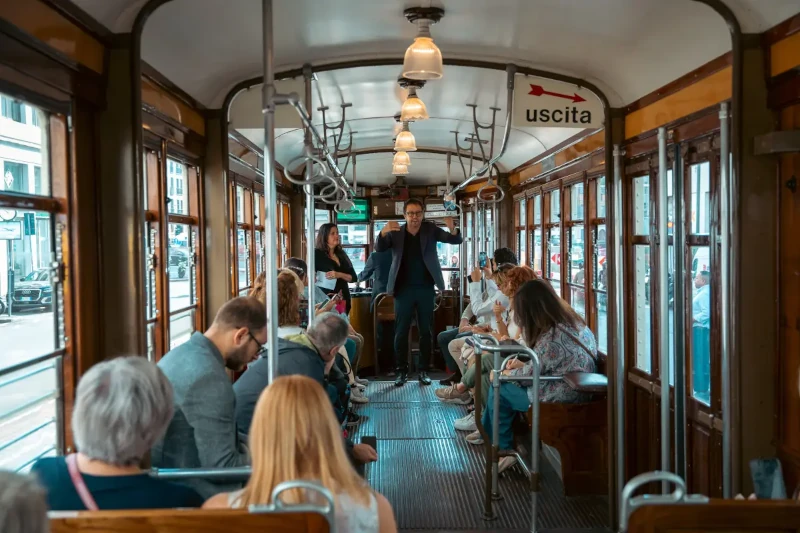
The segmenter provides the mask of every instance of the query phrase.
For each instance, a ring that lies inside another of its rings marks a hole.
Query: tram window
[[[170,319],[170,325],[169,329],[170,339],[170,349],[173,349],[189,340],[194,330],[194,310],[190,310],[171,316]]]
[[[607,353],[607,304],[608,278],[606,258],[606,234],[607,236],[606,224],[596,226],[594,237],[594,245],[595,249],[594,256],[595,266],[594,271],[595,307],[597,311],[597,333],[598,347],[602,352]]]
[[[469,272],[475,263],[472,256],[473,224],[473,211],[466,212],[465,218],[466,250],[466,260],[465,271]]]
[[[533,242],[532,246],[533,252],[533,262],[532,267],[538,276],[542,276],[542,229],[535,229],[532,235]]]
[[[340,243],[342,246],[353,245],[369,245],[368,225],[362,225],[340,224],[338,227],[340,238]]]
[[[263,231],[256,231],[255,238],[256,236],[256,276],[265,270],[265,259],[264,248]]]
[[[691,165],[690,170],[691,196],[690,202],[691,208],[691,233],[698,235],[709,235],[710,199],[710,162],[705,162],[697,164]]]
[[[249,238],[249,231],[242,229],[237,229],[237,253],[238,279],[239,289],[245,289],[250,286],[250,263],[249,259],[250,255]]]
[[[236,185],[236,223],[245,223],[244,208],[244,188],[240,185]]]
[[[650,180],[648,175],[633,178],[633,198],[634,220],[634,230],[636,235],[649,235],[650,231],[649,213],[650,203]]]
[[[548,230],[548,252],[549,256],[548,261],[548,278],[552,280],[560,280],[560,274],[561,257],[560,248],[560,227],[555,227]]]
[[[596,208],[596,214],[597,218],[606,218],[606,180],[604,176],[597,179]]]
[[[323,224],[330,222],[331,218],[330,211],[323,209],[315,209],[315,234]]]
[[[558,223],[560,220],[560,189],[555,189],[550,192],[550,223]]]
[[[537,225],[542,223],[541,202],[541,196],[542,195],[538,194],[533,197],[533,224]]]
[[[170,223],[168,227],[169,237],[169,246],[168,250],[169,264],[167,273],[169,281],[169,311],[173,312],[187,307],[193,303],[190,277],[192,262],[192,256],[189,231],[189,225]]]
[[[710,404],[710,389],[712,308],[711,291],[712,283],[709,247],[705,246],[691,247],[692,260],[691,267],[692,281],[690,285],[692,298],[691,311],[691,338],[690,347],[692,366],[692,380],[693,396],[704,403]]]
[[[576,221],[577,220],[584,220],[584,183],[577,183],[570,186],[570,220]]]
[[[651,328],[650,273],[650,246],[634,246],[634,287],[635,295],[634,308],[636,316],[636,368],[648,373],[652,372],[651,349]]]
[[[517,256],[521,265],[525,265],[528,264],[527,246],[527,203],[525,198],[522,198],[518,201],[516,217],[516,244]]]
[[[570,249],[568,257],[569,261],[569,280],[571,305],[577,313],[586,319],[585,284],[584,251],[585,246],[584,235],[584,226],[571,226],[569,233],[569,241]]]

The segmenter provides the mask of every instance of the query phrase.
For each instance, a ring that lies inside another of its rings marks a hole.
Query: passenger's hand
[[[506,366],[507,369],[516,369],[524,367],[525,364],[521,361],[515,358],[510,360],[509,361]]]
[[[509,336],[507,335],[502,335],[499,339],[500,343],[501,342],[508,340],[511,340]]]
[[[376,450],[370,446],[362,443],[354,445],[353,450],[353,454],[356,460],[362,463],[369,463],[377,461],[378,457]]]
[[[454,221],[452,217],[445,217],[443,220],[445,225],[446,225],[450,232],[453,233],[455,229],[455,225]]]
[[[501,316],[504,311],[505,311],[505,308],[499,301],[495,301],[495,302],[492,309],[495,316]]]
[[[490,382],[493,382],[495,374],[495,370],[491,370],[490,372],[489,379]]]
[[[472,329],[467,319],[463,319],[460,321],[459,328],[459,333],[462,333],[471,331]]]
[[[324,305],[322,309],[323,312],[329,312],[334,308],[336,304],[336,300],[334,299],[330,299]]]
[[[330,271],[325,274],[326,279],[334,279],[338,278],[338,273],[335,271]]]
[[[487,324],[485,325],[477,325],[473,327],[473,333],[486,333],[491,332],[491,326]]]
[[[390,232],[397,231],[401,229],[399,224],[398,223],[394,221],[389,221],[384,227],[381,231],[381,235],[385,235]]]
[[[483,269],[484,274],[487,279],[490,279],[493,275],[493,274],[496,269],[496,267],[493,259],[488,259],[486,263],[486,265]]]
[[[480,281],[481,279],[481,270],[480,268],[476,266],[472,271],[470,275],[470,277],[471,281],[476,283]]]

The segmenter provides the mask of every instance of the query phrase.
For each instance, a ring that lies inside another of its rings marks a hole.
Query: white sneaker
[[[472,412],[467,415],[461,418],[456,420],[454,424],[455,429],[461,431],[468,431],[472,432],[477,430],[474,412]]]
[[[351,390],[358,390],[362,392],[366,391],[366,385],[361,384],[357,382],[353,382],[355,383],[350,384]]]
[[[477,430],[467,435],[466,440],[471,444],[476,445],[480,445],[484,443],[484,442],[479,432]]]
[[[369,380],[365,379],[367,378],[362,378],[355,376],[357,377],[354,377],[355,382],[360,385],[364,385],[365,386],[369,384]]]
[[[504,471],[517,463],[517,456],[504,456],[499,459],[498,468],[498,473],[502,473]]]
[[[351,402],[361,404],[368,403],[368,398],[364,394],[362,390],[358,388],[351,388],[350,399]]]

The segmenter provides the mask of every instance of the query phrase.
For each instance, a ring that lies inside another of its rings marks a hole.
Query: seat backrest
[[[607,376],[598,373],[574,372],[563,376],[564,381],[575,391],[597,395],[602,395],[607,394],[608,384]]]
[[[375,322],[386,321],[395,321],[394,301],[393,296],[386,293],[381,293],[375,299],[373,312],[375,317]]]
[[[598,352],[596,364],[597,368],[597,373],[607,376],[607,355]]]
[[[126,533],[207,533],[258,532],[267,531],[275,533],[327,533],[329,529],[328,521],[321,514],[309,512],[263,513],[251,513],[244,509],[209,510],[195,509],[168,509],[166,510],[147,510],[64,512],[50,513],[50,523],[51,533],[98,533],[103,532]]]
[[[782,501],[771,500],[763,501],[713,500],[708,504],[647,505],[636,509],[631,515],[627,529],[628,533],[678,533],[685,532],[754,533],[797,532],[800,527],[800,505],[790,500]]]

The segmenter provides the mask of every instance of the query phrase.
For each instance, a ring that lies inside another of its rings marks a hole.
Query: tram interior
[[[310,0],[0,0],[0,531],[441,531],[796,531],[800,520],[800,286],[800,196],[800,3],[796,0],[340,0],[327,4]],[[336,431],[373,505],[354,512],[341,477],[286,479],[288,499],[256,486],[265,464],[281,464],[281,458],[254,457],[261,424],[242,431],[239,393],[256,373],[266,381],[252,398],[247,422],[274,400],[269,388],[293,374],[317,376],[300,362],[310,349],[334,408]],[[160,433],[150,426],[133,432],[148,445],[125,464],[92,456],[89,417],[121,417],[106,424],[112,457],[126,428],[148,418],[130,411],[138,386],[108,386],[93,409],[89,398],[100,367],[129,373],[144,368],[126,381],[167,379],[169,415]],[[248,487],[222,511],[198,488],[197,503],[154,509],[130,501],[104,509],[101,485],[133,474],[161,483]],[[182,384],[199,366],[202,345],[227,375],[212,388]],[[178,418],[189,424],[184,453],[165,452]],[[242,461],[200,449],[201,432],[208,446],[237,445]],[[213,400],[192,419],[191,394]],[[58,483],[42,473],[54,464],[64,465]],[[349,343],[325,344],[347,325]],[[208,424],[229,428],[211,437]]]

